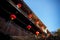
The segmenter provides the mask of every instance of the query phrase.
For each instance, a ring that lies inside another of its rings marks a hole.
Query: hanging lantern
[[[42,34],[42,38],[45,38],[45,35]]]
[[[33,15],[31,14],[29,14],[28,17],[29,18],[31,19]]]
[[[46,29],[43,25],[41,28],[43,32],[47,33],[47,27]]]
[[[17,5],[18,8],[21,8],[22,6],[19,2]]]
[[[39,32],[37,30],[36,33],[37,37],[39,34]]]
[[[39,24],[39,22],[40,21],[36,20],[35,24]]]
[[[16,15],[15,14],[11,14],[10,16],[11,20],[12,20],[16,19]]]
[[[29,25],[27,27],[29,31],[31,29],[31,25]]]
[[[48,38],[50,35],[50,33],[48,33],[47,36]]]
[[[41,26],[42,31],[44,28],[44,26]]]
[[[45,32],[44,27],[43,25],[41,28],[43,32]]]

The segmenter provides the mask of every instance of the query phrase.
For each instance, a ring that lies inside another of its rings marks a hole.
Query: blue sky
[[[38,15],[38,17],[47,27],[50,32],[52,31],[56,31],[59,27],[60,29],[60,0],[24,0],[26,3],[36,15],[37,17]]]

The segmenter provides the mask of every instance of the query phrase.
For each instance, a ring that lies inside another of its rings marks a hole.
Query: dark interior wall
[[[28,31],[27,31],[19,26],[12,22],[7,21],[3,18],[0,17],[0,39],[3,38],[2,40],[4,39],[5,40],[5,39],[8,40],[6,39],[11,40],[9,39],[18,40],[32,40],[36,39],[34,34]],[[17,36],[19,38],[14,37],[12,36]],[[11,38],[10,39],[10,37],[11,37]]]
[[[9,34],[13,36],[22,36],[27,35],[27,33],[29,36],[30,33],[30,31],[29,34],[28,33],[28,32],[28,31],[27,31],[14,23],[9,21],[4,21],[6,20],[0,17],[0,31],[4,32],[5,34]]]

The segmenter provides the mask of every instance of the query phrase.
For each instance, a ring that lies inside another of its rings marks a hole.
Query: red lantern
[[[15,14],[11,14],[10,16],[11,20],[12,20],[16,19],[16,15]]]
[[[41,28],[43,31],[45,27],[43,26],[41,26]]]
[[[29,25],[27,27],[29,31],[31,29],[31,25]]]
[[[50,35],[50,33],[48,33],[47,36],[48,38]]]
[[[18,8],[21,8],[22,6],[19,2],[17,5]]]
[[[29,14],[28,17],[29,18],[31,19],[33,15],[31,14]]]
[[[42,38],[45,38],[45,35],[42,34]]]
[[[39,24],[39,23],[38,19],[35,23],[35,24]]]
[[[37,30],[36,33],[37,37],[39,34],[39,32]]]

